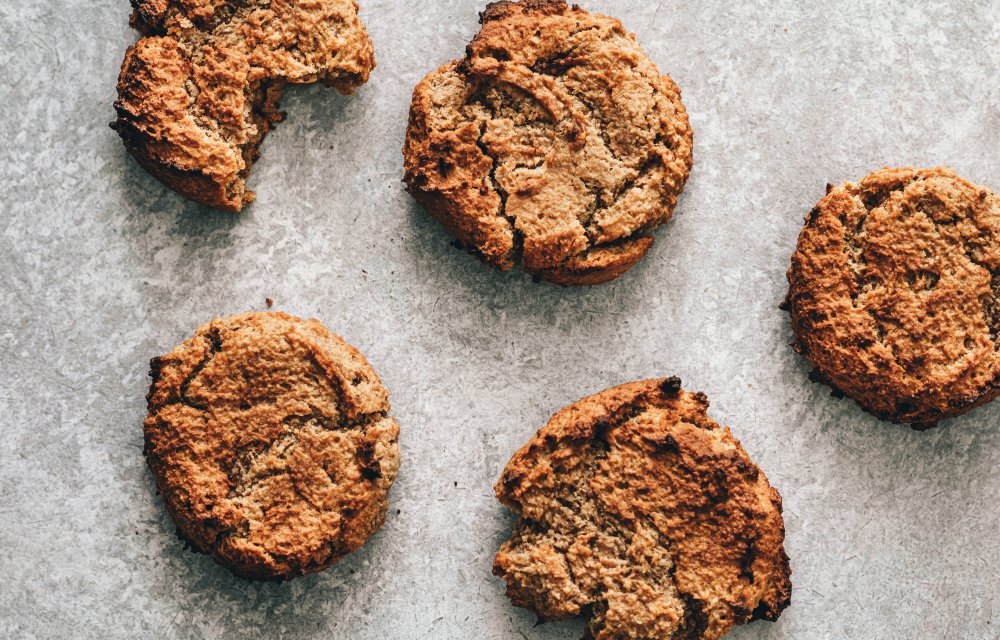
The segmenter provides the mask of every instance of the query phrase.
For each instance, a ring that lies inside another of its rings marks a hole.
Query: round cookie
[[[531,609],[545,621],[583,614],[589,617],[588,636],[599,640],[612,638],[697,640],[719,638],[735,626],[757,619],[775,620],[791,600],[790,566],[783,548],[784,530],[780,497],[728,429],[721,428],[706,415],[706,396],[683,391],[677,377],[626,384],[584,399],[558,413],[510,461],[495,486],[498,499],[518,514],[511,540],[503,544],[495,559],[494,573],[507,581],[507,594],[515,605]]]
[[[162,497],[184,540],[241,576],[261,580],[283,580],[324,569],[360,547],[385,522],[387,494],[399,468],[398,425],[389,415],[388,394],[364,357],[315,320],[302,320],[282,313],[251,313],[215,320],[199,328],[193,336],[166,355],[152,360],[144,452]]]
[[[794,347],[815,366],[815,378],[854,398],[862,408],[883,419],[927,429],[943,419],[957,416],[1000,396],[1000,197],[985,188],[973,185],[946,168],[926,169],[886,169],[874,172],[857,183],[847,182],[829,192],[807,216],[788,274],[790,286],[785,308],[790,311],[795,338]]]
[[[118,81],[117,120],[112,125],[139,163],[167,186],[196,201],[222,210],[239,211],[253,199],[254,193],[246,189],[245,181],[266,132],[284,117],[276,108],[286,85],[320,82],[346,94],[366,82],[374,65],[373,46],[358,15],[354,0],[315,0],[311,2],[268,0],[134,0],[131,24],[145,35],[126,54]]]
[[[559,0],[491,3],[481,17],[482,28],[468,47],[466,56],[431,73],[415,88],[405,146],[405,180],[412,195],[466,248],[497,269],[509,270],[518,262],[536,278],[564,285],[589,285],[612,281],[637,263],[652,245],[651,231],[670,219],[692,164],[692,133],[677,85],[659,71],[617,19],[589,13]]]

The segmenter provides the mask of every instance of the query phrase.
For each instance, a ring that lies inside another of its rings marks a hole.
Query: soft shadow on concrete
[[[590,287],[565,288],[546,282],[535,282],[518,266],[507,272],[492,269],[476,257],[454,246],[454,240],[435,219],[410,197],[407,216],[411,226],[405,247],[414,268],[436,281],[430,288],[451,291],[478,298],[485,304],[502,306],[507,313],[522,317],[534,317],[543,320],[564,309],[613,305],[612,314],[583,313],[576,317],[583,322],[599,324],[612,321],[615,315],[627,314],[638,308],[649,288],[658,286],[654,264],[665,247],[664,236],[670,232],[670,223],[656,231],[657,240],[648,254],[632,269],[613,282]],[[683,289],[683,283],[671,282],[672,287]]]
[[[193,551],[177,536],[175,524],[163,508],[163,500],[155,491],[155,485],[147,475],[147,488],[159,514],[155,530],[161,547],[143,571],[148,572],[152,589],[167,611],[190,611],[192,620],[210,636],[220,634],[227,638],[241,632],[245,637],[262,638],[280,637],[290,628],[336,631],[336,611],[340,609],[360,610],[377,615],[378,603],[370,600],[371,590],[357,587],[391,583],[391,568],[378,557],[385,540],[385,530],[380,530],[358,551],[344,558],[327,570],[282,583],[256,582],[237,577],[205,555]]]

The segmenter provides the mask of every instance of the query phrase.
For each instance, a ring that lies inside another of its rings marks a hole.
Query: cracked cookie
[[[815,366],[814,378],[855,399],[862,408],[884,420],[927,428],[944,419],[957,416],[1000,396],[1000,198],[988,189],[971,184],[948,169],[887,168],[870,174],[857,183],[848,182],[834,188],[808,213],[788,274],[790,286],[784,308],[790,312],[795,339],[793,347]]]
[[[289,0],[133,0],[132,25],[145,36],[127,51],[118,82],[117,119],[112,125],[139,163],[168,187],[200,203],[223,210],[239,211],[255,197],[244,183],[265,134],[284,117],[276,108],[286,85],[320,82],[347,94],[366,82],[375,63],[372,44],[358,15],[354,0],[316,0],[308,3]]]
[[[569,286],[597,284],[613,280],[636,264],[653,244],[652,230],[670,219],[691,167],[693,136],[679,90],[670,76],[663,76],[617,19],[589,13],[559,0],[490,3],[481,17],[482,28],[468,47],[466,56],[431,73],[414,90],[404,151],[407,189],[462,245],[496,269],[509,270],[517,263],[538,279]]]
[[[759,619],[776,620],[791,599],[790,566],[783,547],[784,531],[780,497],[731,433],[706,416],[708,402],[703,394],[685,392],[676,377],[622,385],[582,400],[556,414],[510,461],[495,486],[498,499],[518,514],[511,539],[503,544],[495,559],[494,573],[507,581],[507,594],[515,605],[531,609],[543,620],[557,620],[581,614],[589,619],[588,636],[599,640],[612,638],[709,640],[719,638],[735,626]]]
[[[388,396],[377,375],[362,355],[313,319],[307,321],[279,313],[252,313],[215,320],[199,328],[191,338],[166,355],[152,360],[144,454],[179,534],[197,550],[208,554],[240,576],[262,580],[283,580],[324,569],[361,546],[385,522],[387,494],[399,468],[398,424],[389,414]]]

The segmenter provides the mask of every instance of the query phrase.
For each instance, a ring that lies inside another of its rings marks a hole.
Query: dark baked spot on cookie
[[[753,610],[751,614],[751,621],[777,619],[771,617],[771,610],[766,604],[762,603]]]
[[[930,270],[924,269],[908,271],[904,277],[905,280],[910,287],[918,291],[928,291],[934,289],[937,285],[941,278],[940,274]]]
[[[1000,349],[1000,267],[991,275],[991,294],[983,297],[981,300],[983,307],[985,320],[990,331],[990,335],[997,348]]]
[[[541,58],[530,67],[536,73],[552,76],[561,76],[574,67],[586,62],[584,58],[576,57],[569,51],[563,51],[549,58]]]
[[[680,596],[684,604],[684,617],[678,629],[673,636],[676,640],[700,640],[703,636],[706,630],[708,621],[702,602],[686,593],[681,593]]]
[[[747,540],[747,545],[739,560],[740,575],[752,584],[755,582],[755,575],[753,569],[754,563],[757,557],[757,551],[755,546],[756,542],[756,536]]]
[[[665,395],[673,397],[678,395],[682,387],[682,380],[678,377],[675,376],[664,379],[659,388]]]
[[[447,177],[453,167],[453,165],[449,162],[443,158],[438,159],[438,173],[443,177]]]
[[[877,208],[889,197],[891,191],[886,189],[876,189],[874,190],[867,190],[862,192],[861,195],[862,200],[866,208],[870,210]]]
[[[676,439],[671,434],[665,434],[661,437],[653,440],[657,451],[664,454],[674,454],[680,452],[680,448]]]
[[[162,370],[166,363],[163,358],[155,357],[150,360],[150,369],[149,376],[151,380],[150,388],[146,396],[146,401],[150,403],[153,393],[153,389],[155,388],[161,377]]]
[[[515,492],[522,479],[518,476],[509,472],[505,472],[501,479],[502,485],[505,491],[509,493]]]
[[[917,405],[910,401],[903,400],[895,402],[895,410],[897,414],[904,418],[917,410]]]
[[[375,453],[375,448],[373,443],[365,441],[358,445],[357,455],[362,477],[367,480],[374,480],[382,477],[381,467]]]

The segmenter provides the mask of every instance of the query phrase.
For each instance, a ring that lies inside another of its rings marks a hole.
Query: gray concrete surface
[[[888,2],[778,0],[756,3],[587,0],[586,7],[619,16],[682,89],[696,132],[696,164],[676,216],[643,264],[614,285],[566,291],[489,269],[450,246],[446,234],[412,203],[401,187],[401,150],[410,90],[425,72],[460,54],[476,27],[479,0],[360,0],[380,61],[369,85],[348,99],[317,87],[292,90],[283,104],[290,118],[269,136],[250,181],[259,200],[240,217],[212,212],[178,198],[136,167],[109,128],[116,75],[131,33],[124,0],[7,0],[0,5],[0,47],[6,56],[0,86],[0,468],[0,637],[95,638],[199,637],[576,639],[580,623],[542,624],[509,605],[489,566],[511,523],[489,489],[510,454],[556,410],[580,397],[632,379],[672,374],[711,397],[713,417],[730,425],[784,496],[795,602],[777,624],[757,623],[731,634],[736,639],[1000,638],[1000,428],[1000,403],[926,433],[882,424],[807,380],[806,364],[791,351],[788,318],[776,309],[801,220],[830,182],[855,179],[882,164],[949,165],[978,183],[1000,188],[1000,1]],[[263,307],[268,296],[279,310],[318,318],[367,354],[389,387],[403,433],[404,466],[392,494],[394,516],[364,549],[327,572],[283,585],[248,584],[181,546],[140,456],[148,362],[214,316]]]

